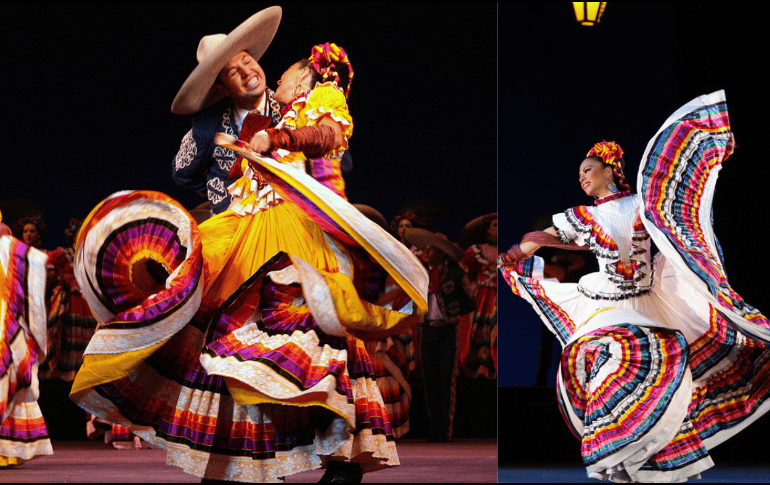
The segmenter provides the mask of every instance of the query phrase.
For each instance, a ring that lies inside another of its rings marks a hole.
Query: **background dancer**
[[[10,235],[10,228],[2,222],[2,214],[0,214],[0,328],[4,330],[0,334],[0,422],[0,468],[14,467],[38,456],[49,455],[53,453],[46,426],[37,402],[39,391],[37,371],[39,362],[46,357],[46,310],[45,295],[46,273],[46,254],[27,245]]]

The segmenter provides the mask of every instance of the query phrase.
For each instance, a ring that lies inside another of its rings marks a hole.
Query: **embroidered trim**
[[[180,170],[190,165],[190,164],[197,154],[197,147],[193,135],[193,131],[192,129],[183,137],[180,149],[175,158],[175,170]]]
[[[599,198],[594,201],[595,205],[598,206],[605,203],[622,198],[627,197],[632,195],[630,191],[623,191],[608,196],[603,198]]]

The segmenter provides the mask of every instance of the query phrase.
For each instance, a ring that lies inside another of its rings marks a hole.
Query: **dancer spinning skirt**
[[[596,205],[575,207],[553,217],[554,226],[545,232],[531,233],[499,259],[503,274],[515,293],[529,301],[564,347],[556,386],[562,413],[572,432],[582,441],[581,452],[590,477],[620,481],[685,481],[714,465],[708,451],[746,427],[768,410],[770,389],[770,321],[740,298],[728,284],[719,246],[712,227],[711,205],[718,172],[734,146],[724,95],[722,91],[694,99],[671,116],[648,145],[639,171],[638,195],[631,195],[622,172],[622,151],[615,143],[598,143],[581,165],[581,183],[587,194],[597,196]],[[570,249],[589,249],[598,257],[600,272],[585,276],[576,284],[563,284],[542,278],[542,258],[529,257],[535,248],[545,245]],[[661,251],[653,258],[650,253],[651,239]],[[621,190],[610,194],[619,185]]]
[[[46,314],[45,295],[46,273],[46,255],[9,235],[3,235],[5,226],[0,221],[0,468],[18,465],[37,456],[53,454],[46,426],[37,401],[39,395],[38,364],[45,356],[46,344]]]
[[[280,126],[250,138],[267,142],[271,157],[262,157],[247,148],[248,136],[241,130],[242,141],[220,136],[217,143],[243,157],[239,166],[244,176],[231,186],[235,198],[231,208],[198,226],[186,210],[163,194],[148,192],[122,192],[107,199],[88,216],[79,237],[75,274],[100,323],[72,389],[73,400],[106,420],[128,426],[134,434],[168,451],[167,462],[206,479],[242,481],[275,481],[298,472],[326,466],[328,472],[343,465],[367,472],[399,464],[392,432],[372,370],[372,363],[361,338],[380,340],[414,323],[426,309],[427,275],[417,257],[346,201],[338,164],[352,129],[344,92],[325,76],[313,81],[307,74],[328,73],[329,59],[347,59],[342,50],[330,44],[316,48],[310,63],[298,62],[285,73],[275,99],[289,91],[288,109]],[[383,299],[379,283],[387,272],[414,301],[407,310]],[[344,134],[341,143],[328,145],[335,132]]]

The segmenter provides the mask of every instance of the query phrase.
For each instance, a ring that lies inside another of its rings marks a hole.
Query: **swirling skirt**
[[[364,327],[404,318],[361,301],[355,283],[347,275],[350,254],[284,203],[245,217],[226,212],[203,223],[199,231],[192,219],[178,204],[160,193],[119,193],[98,206],[84,224],[78,244],[77,278],[96,314],[104,319],[88,349],[71,396],[82,407],[108,421],[124,425],[143,439],[168,451],[167,462],[203,478],[243,481],[274,481],[291,474],[320,467],[330,458],[358,462],[366,472],[399,464],[392,431],[364,344],[344,330],[350,326]],[[365,279],[358,264],[357,279]]]
[[[692,376],[689,365],[689,350],[685,338],[677,331],[658,327],[651,321],[630,310],[607,310],[593,318],[590,323],[570,340],[562,355],[558,381],[558,393],[561,410],[572,431],[581,441],[581,452],[590,477],[602,480],[625,481],[686,481],[714,464],[690,420],[689,409],[693,392]]]

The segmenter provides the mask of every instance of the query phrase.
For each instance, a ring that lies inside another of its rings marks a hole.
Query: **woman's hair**
[[[69,247],[74,247],[75,245],[78,233],[84,221],[72,217],[69,222],[69,227],[64,230],[65,238]]]
[[[310,69],[311,73],[311,86],[315,86],[316,83],[322,83],[324,82],[322,74],[320,73],[314,68],[310,59],[302,59],[295,64],[301,69],[306,67]],[[338,73],[340,80],[336,83],[343,92],[348,88],[348,73],[343,70],[339,70]]]
[[[331,82],[336,85],[348,98],[353,76],[353,69],[346,53],[343,49],[332,43],[327,43],[314,46],[310,57],[299,61],[295,64],[302,68],[309,67],[312,74],[311,81],[312,87],[317,83]]]
[[[494,214],[488,214],[483,217],[482,222],[482,228],[485,234],[489,229],[490,226],[493,221],[497,220],[497,216],[495,212]]]
[[[17,226],[21,232],[23,231],[25,226],[29,224],[33,224],[36,228],[41,237],[47,233],[47,227],[45,222],[42,216],[26,216],[17,221]]]
[[[402,219],[408,219],[412,223],[412,227],[417,228],[423,228],[424,226],[419,216],[413,213],[408,212],[404,212],[395,216],[390,223],[390,227],[392,234],[396,235],[398,230],[399,224]]]

